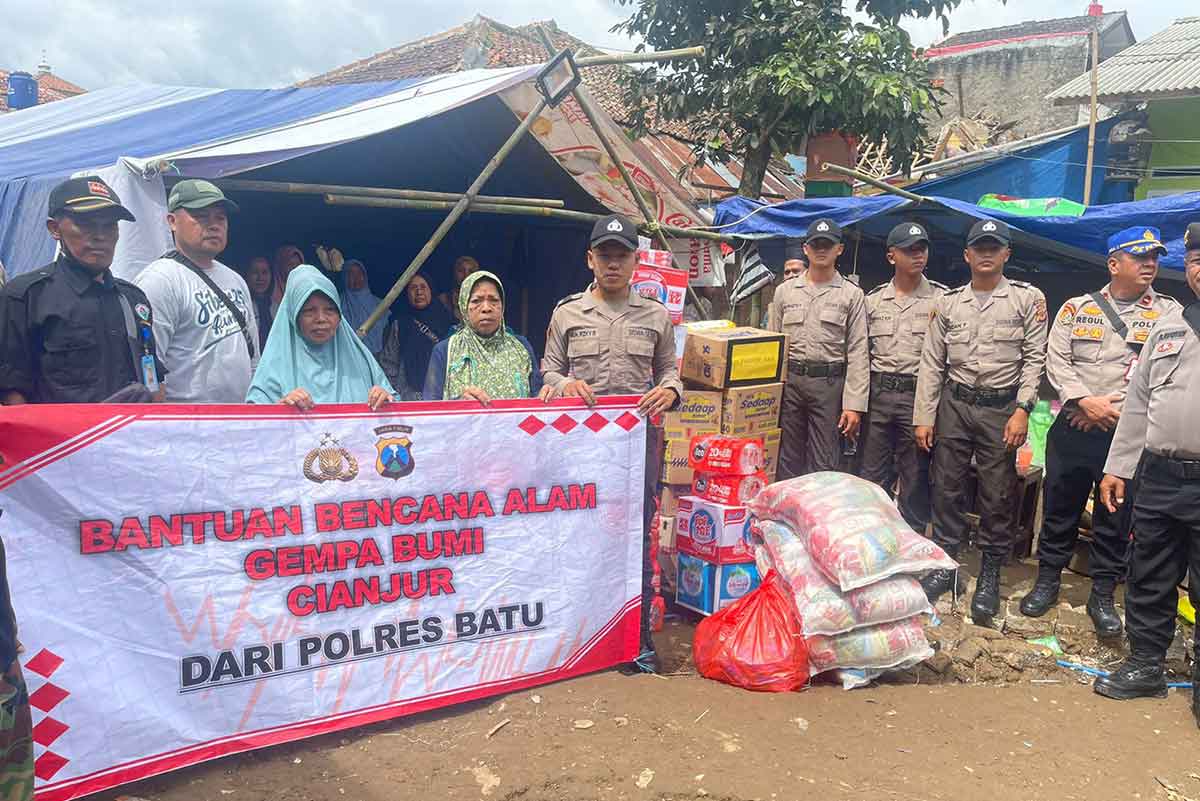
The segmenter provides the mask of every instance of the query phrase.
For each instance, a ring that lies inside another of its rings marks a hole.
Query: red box
[[[676,548],[678,552],[692,555],[714,564],[726,564],[754,562],[754,551],[748,537],[750,514],[744,507],[720,504],[694,496],[680,497],[676,518]]]

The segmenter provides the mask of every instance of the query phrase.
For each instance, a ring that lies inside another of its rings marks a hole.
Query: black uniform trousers
[[[779,480],[805,475],[811,472],[840,470],[842,462],[838,426],[842,408],[842,397],[845,380],[845,364],[838,365],[833,369],[841,374],[836,376],[817,376],[802,374],[800,366],[789,362],[789,371],[783,395],[780,424],[782,431],[778,476]]]
[[[966,501],[964,490],[973,455],[977,470],[980,520],[978,546],[983,553],[1007,558],[1012,552],[1015,538],[1014,525],[1017,478],[1014,452],[1003,442],[1003,431],[1015,408],[1015,399],[999,407],[982,405],[956,398],[948,383],[943,389],[937,416],[931,474],[933,489],[932,540],[955,559],[967,540]]]
[[[916,444],[913,422],[915,378],[911,378],[911,388],[906,381],[902,389],[881,374],[873,374],[870,405],[864,436],[861,476],[879,485],[890,494],[898,477],[899,481],[897,505],[906,523],[918,533],[925,535],[930,518],[930,456]]]
[[[1044,487],[1044,520],[1039,540],[1038,553],[1039,563],[1060,571],[1066,567],[1073,555],[1078,535],[1079,521],[1088,499],[1103,476],[1103,469],[1114,433],[1099,430],[1084,432],[1072,427],[1064,414],[1060,414],[1047,434],[1046,473]],[[1093,503],[1093,532],[1089,565],[1094,588],[1110,594],[1125,572],[1129,549],[1129,533],[1133,504],[1132,499],[1121,507],[1116,515],[1112,514],[1100,503]]]
[[[1190,569],[1189,587],[1192,604],[1200,607],[1200,473],[1186,478],[1180,464],[1146,451],[1138,470],[1138,484],[1132,518],[1134,534],[1126,593],[1126,626],[1131,649],[1134,654],[1162,660],[1175,635],[1178,598],[1177,586]],[[1200,660],[1200,638],[1194,644],[1196,657]]]

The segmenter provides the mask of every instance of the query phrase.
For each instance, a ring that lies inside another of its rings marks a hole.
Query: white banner
[[[277,406],[104,406],[8,407],[0,410],[0,523],[33,714],[38,801],[69,799],[203,760],[552,681],[630,660],[638,653],[645,427],[632,398],[605,398],[592,410],[573,402],[502,401],[483,411],[474,403],[400,404],[381,414],[341,405],[300,413]]]

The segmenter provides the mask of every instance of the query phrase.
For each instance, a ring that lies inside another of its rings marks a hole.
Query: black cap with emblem
[[[822,218],[817,220],[808,228],[806,236],[807,241],[822,239],[838,244],[842,243],[842,229],[836,222],[828,218]]]
[[[1200,250],[1200,222],[1193,222],[1188,225],[1185,231],[1184,243],[1185,251]]]
[[[617,242],[632,250],[638,250],[638,233],[636,227],[629,219],[621,215],[609,215],[597,221],[592,230],[589,247],[594,248],[606,242]]]
[[[1008,225],[1002,221],[989,219],[982,219],[975,223],[969,231],[966,244],[969,247],[985,239],[993,239],[1005,247],[1011,244],[1011,233]]]
[[[51,193],[48,206],[48,217],[54,217],[59,213],[85,214],[112,209],[116,211],[118,219],[134,222],[135,217],[121,202],[115,191],[96,175],[89,175],[64,181],[55,187]]]
[[[888,236],[886,246],[890,248],[907,248],[919,242],[929,243],[929,237],[924,227],[917,223],[909,222],[899,224],[892,229]]]

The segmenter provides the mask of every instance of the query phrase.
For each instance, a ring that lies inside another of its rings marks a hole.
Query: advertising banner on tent
[[[687,271],[666,267],[657,267],[640,262],[638,267],[634,270],[631,280],[633,290],[645,297],[654,298],[665,305],[672,321],[676,325],[682,322],[688,281]]]
[[[328,406],[303,414],[284,407],[111,405],[6,408],[0,418],[0,531],[7,550],[8,576],[25,652],[20,656],[33,710],[36,799],[62,801],[212,758],[506,692],[613,666],[637,656],[645,428],[634,398],[603,398],[592,409],[575,402],[500,401],[485,409],[473,403],[399,404],[377,414],[358,406]]]
[[[556,107],[546,108],[530,130],[533,136],[591,197],[611,210],[638,220],[642,218],[637,203],[586,116],[573,97],[569,97]],[[614,123],[608,123],[606,134],[658,222],[684,228],[696,227],[707,224],[699,218],[698,212],[672,192],[666,182],[656,177],[651,166],[642,163],[629,145],[626,133]],[[718,244],[707,240],[689,239],[672,241],[670,245],[678,267],[689,271],[690,284],[697,286],[721,286],[721,277],[714,267],[720,257]],[[521,121],[539,104],[541,97],[531,82],[505,89],[498,95]]]

